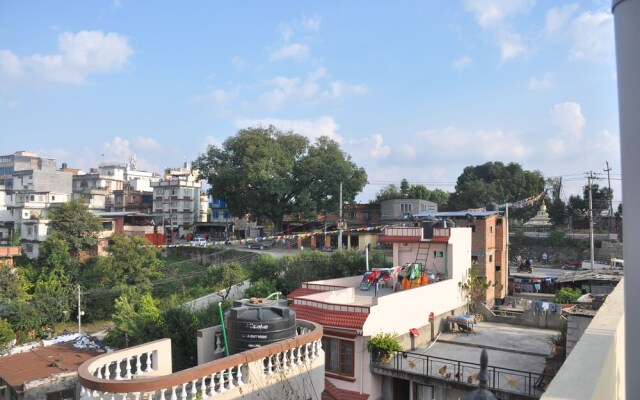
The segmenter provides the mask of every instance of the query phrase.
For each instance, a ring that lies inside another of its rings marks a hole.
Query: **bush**
[[[581,290],[576,288],[564,287],[557,292],[554,301],[555,303],[560,304],[572,303],[578,300],[582,294]]]
[[[377,352],[381,357],[388,356],[393,352],[398,351],[404,350],[396,338],[397,334],[395,332],[391,333],[386,333],[380,333],[372,337],[367,343],[367,350],[371,352]]]
[[[5,319],[0,319],[0,350],[4,349],[7,345],[10,342],[16,338],[16,336],[10,323]]]

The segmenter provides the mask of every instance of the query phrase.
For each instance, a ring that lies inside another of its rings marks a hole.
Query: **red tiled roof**
[[[55,374],[72,371],[76,371],[81,364],[99,354],[96,350],[87,349],[85,350],[80,350],[73,347],[73,343],[66,343],[46,347],[42,347],[30,350],[30,351],[0,358],[0,376],[11,386],[15,388],[22,386],[24,383],[45,378]]]
[[[334,384],[332,384],[329,380],[325,379],[325,388],[322,394],[321,400],[369,400],[369,394],[346,390],[337,388]]]
[[[296,317],[300,319],[308,320],[322,325],[326,327],[339,327],[351,329],[362,329],[363,326],[368,316],[368,313],[358,312],[352,312],[329,310],[322,309],[311,306],[295,304],[294,302],[290,307],[296,311]]]
[[[323,292],[322,290],[305,288],[299,288],[287,295],[288,300],[289,299],[293,299],[297,297],[306,296],[306,295],[318,293]]]
[[[433,236],[431,240],[432,243],[448,243],[449,239],[449,237],[447,236]]]
[[[422,240],[420,236],[405,236],[387,235],[383,235],[378,237],[378,242],[389,243],[418,243]]]

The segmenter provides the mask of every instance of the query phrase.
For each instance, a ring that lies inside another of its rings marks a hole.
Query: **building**
[[[77,371],[81,364],[100,354],[96,349],[88,348],[77,348],[73,342],[68,342],[47,346],[30,348],[22,352],[0,357],[0,400],[28,400],[45,399],[57,400],[76,399],[78,394],[77,385]]]
[[[448,223],[460,227],[470,227],[472,232],[471,259],[471,264],[481,278],[492,284],[491,288],[487,291],[484,299],[477,299],[485,302],[491,308],[496,302],[501,303],[507,294],[508,288],[508,256],[507,252],[508,238],[508,225],[505,217],[498,211],[461,211],[459,212],[433,212],[419,213],[413,216],[427,225]],[[422,256],[406,262],[424,262],[427,266],[430,260]]]
[[[423,232],[424,227],[386,227],[383,233],[394,245],[393,265],[400,265],[414,261],[419,250],[429,245],[429,251],[442,255],[429,262],[427,274],[431,277],[429,284],[424,285],[425,281],[410,285],[408,290],[397,290],[399,266],[390,270],[391,278],[383,284],[368,286],[363,284],[363,276],[358,276],[305,283],[288,296],[293,302],[291,306],[301,318],[315,322],[323,326],[323,348],[325,352],[325,375],[328,381],[324,386],[330,388],[333,398],[368,399],[378,399],[383,393],[383,377],[370,371],[370,356],[365,347],[370,338],[381,332],[394,333],[403,343],[405,348],[430,342],[441,330],[441,322],[447,315],[466,312],[466,299],[459,287],[466,277],[471,255],[471,228],[430,228],[431,232]]]
[[[413,215],[421,213],[432,213],[438,211],[438,206],[436,203],[422,199],[415,199],[404,198],[400,199],[394,199],[384,200],[380,202],[380,222],[386,224],[392,224],[410,222]]]
[[[34,153],[20,151],[10,155],[0,156],[0,186],[3,190],[0,200],[5,202],[0,205],[0,230],[4,244],[20,231],[20,241],[24,254],[31,258],[36,258],[39,253],[39,246],[47,237],[48,212],[51,208],[70,199],[72,191],[72,177],[70,173],[57,170],[55,159],[43,158]]]
[[[203,185],[197,179],[186,162],[182,168],[167,169],[165,177],[156,182],[150,182],[153,189],[153,211],[155,215],[161,215],[163,229],[170,242],[178,238],[194,233],[194,223],[207,222],[207,198],[201,191]]]

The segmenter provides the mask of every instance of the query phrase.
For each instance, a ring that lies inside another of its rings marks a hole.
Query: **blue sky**
[[[402,178],[451,192],[464,167],[492,161],[517,162],[529,170],[540,170],[546,177],[564,176],[566,197],[581,190],[587,170],[600,173],[606,186],[605,161],[610,162],[615,199],[621,199],[619,140],[613,24],[609,0],[560,1],[556,0],[474,0],[375,2],[353,1],[299,2],[295,1],[263,2],[72,1],[58,2],[0,0],[0,154],[29,150],[85,170],[104,161],[127,162],[130,154],[138,156],[138,169],[157,171],[193,160],[211,144],[218,146],[242,127],[272,124],[313,138],[325,134],[337,140],[356,163],[367,170],[370,183],[358,199],[366,202],[387,183],[399,183]]]

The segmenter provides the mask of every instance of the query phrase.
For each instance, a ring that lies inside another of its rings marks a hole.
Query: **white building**
[[[207,208],[206,196],[201,193],[202,185],[192,173],[188,163],[181,168],[168,169],[163,179],[150,183],[153,190],[153,214],[163,215],[163,224],[166,235],[174,240],[193,232],[193,225],[197,222],[206,222]]]

